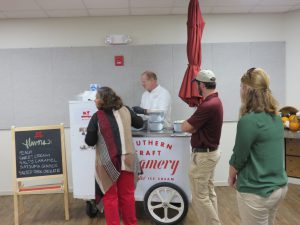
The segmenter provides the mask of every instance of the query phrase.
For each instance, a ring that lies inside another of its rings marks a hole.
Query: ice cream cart
[[[188,173],[190,154],[190,135],[183,133],[175,133],[171,130],[165,130],[158,132],[150,132],[146,130],[133,131],[133,142],[143,170],[143,174],[139,176],[139,180],[136,187],[135,196],[136,201],[143,201],[146,212],[153,221],[158,224],[177,224],[185,217],[188,210],[189,201],[191,200],[191,194],[189,186]],[[71,153],[73,182],[73,192],[74,198],[84,199],[88,201],[88,213],[91,217],[98,211],[93,209],[90,200],[95,199],[95,180],[94,176],[95,154],[95,148],[87,146],[84,141],[86,128],[91,117],[96,110],[94,102],[90,101],[69,101],[70,119]]]

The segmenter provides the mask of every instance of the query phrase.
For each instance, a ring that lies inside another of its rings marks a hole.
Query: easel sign
[[[15,225],[19,225],[19,201],[18,197],[27,194],[39,194],[64,193],[64,199],[65,219],[69,221],[69,210],[68,187],[67,172],[65,148],[64,133],[64,128],[63,123],[59,125],[28,127],[12,127],[13,165],[13,176],[14,198],[14,213]],[[26,186],[25,183],[35,182],[37,181],[46,182],[46,185],[32,185]],[[54,180],[59,180],[59,183],[53,183]],[[48,184],[50,180],[52,183]]]

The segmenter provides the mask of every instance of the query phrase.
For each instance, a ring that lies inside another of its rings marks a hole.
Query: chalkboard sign
[[[61,144],[61,138],[60,129],[53,129],[49,130],[37,130],[21,131],[15,132],[16,162],[16,172],[17,178],[40,176],[56,175],[63,173],[62,165]]]
[[[58,125],[43,126],[31,127],[12,127],[12,131],[13,163],[13,171],[14,203],[14,213],[15,225],[19,225],[19,212],[18,195],[33,194],[64,193],[65,219],[69,220],[68,182],[67,177],[64,133],[64,124]],[[33,184],[27,181],[42,181],[42,184]]]

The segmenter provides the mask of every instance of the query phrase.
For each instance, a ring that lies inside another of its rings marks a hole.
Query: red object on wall
[[[124,56],[122,55],[117,55],[119,56],[115,56],[115,66],[124,66]]]

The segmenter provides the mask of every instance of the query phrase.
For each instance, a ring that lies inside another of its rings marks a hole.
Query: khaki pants
[[[287,192],[287,186],[278,189],[273,192],[270,196],[266,198],[261,196],[250,193],[245,193],[237,192],[237,200],[241,219],[243,225],[274,225],[275,221],[276,213],[279,207],[279,205],[283,200]]]
[[[190,181],[192,193],[192,208],[197,216],[202,225],[221,225],[218,215],[217,197],[214,188],[213,180],[214,178],[214,172],[216,165],[220,158],[220,150],[215,151],[206,153],[192,153],[191,158],[191,162],[189,174]]]

